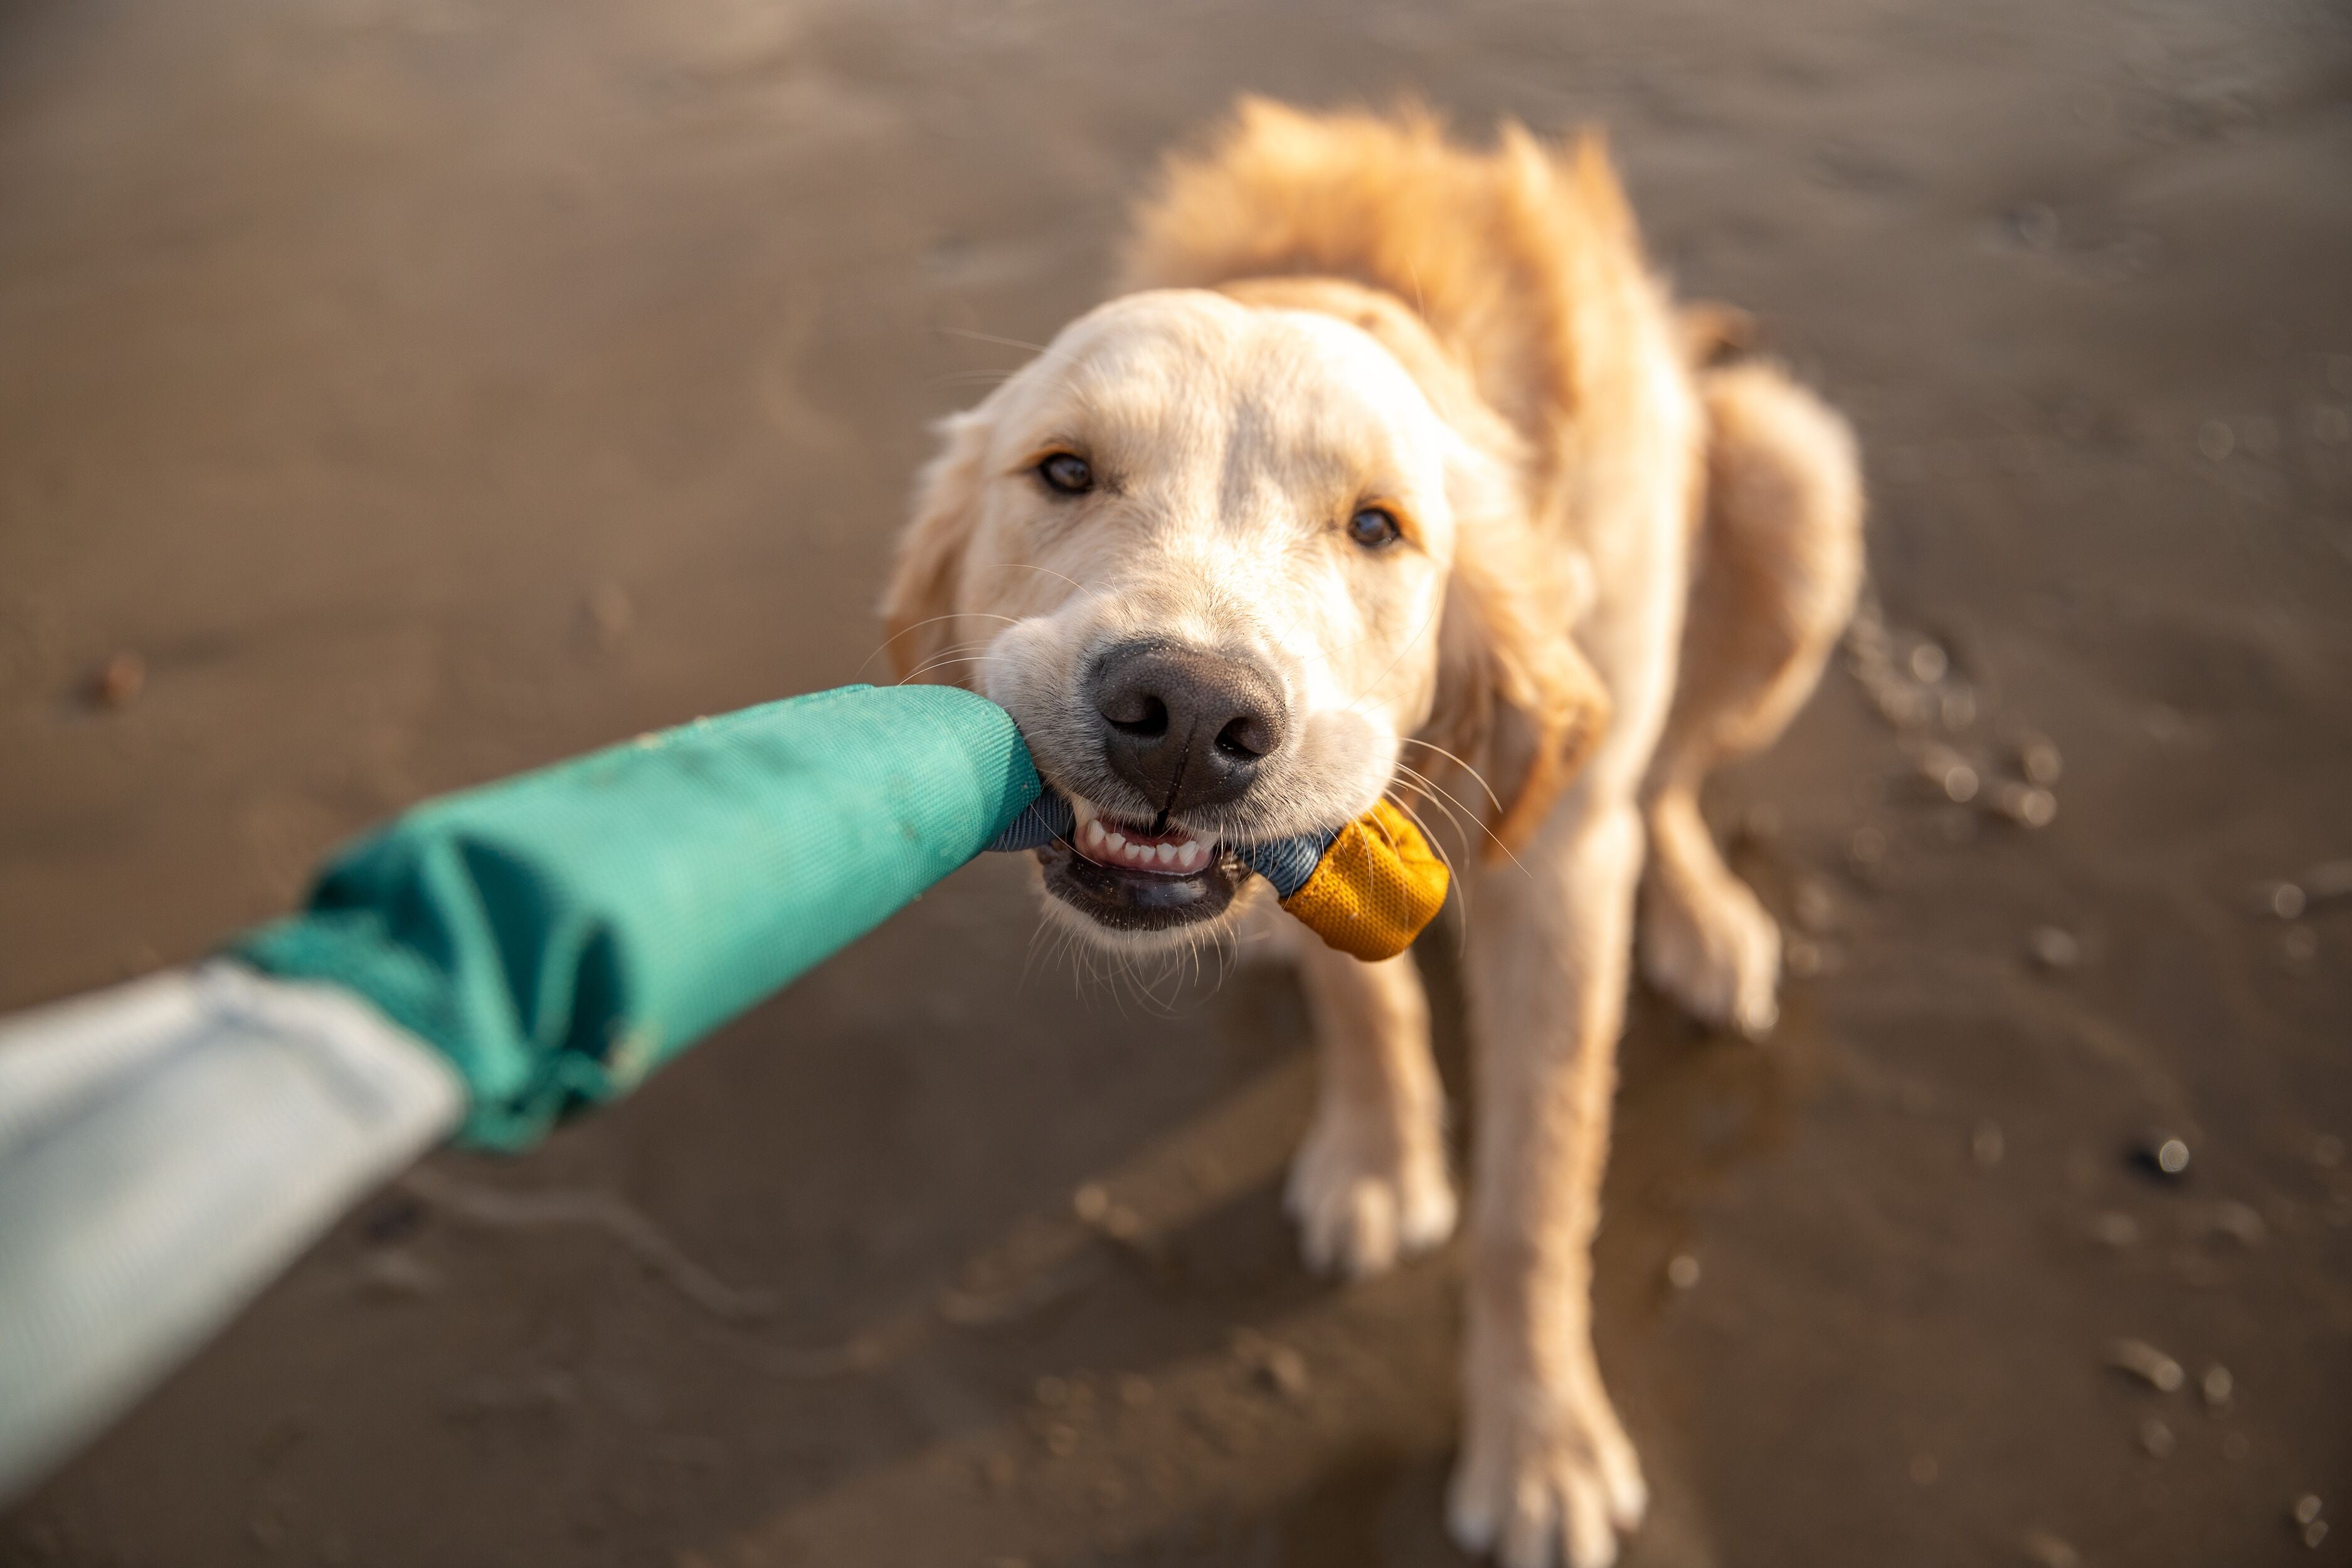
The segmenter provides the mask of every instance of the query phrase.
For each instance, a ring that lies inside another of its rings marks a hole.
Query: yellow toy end
[[[1410,817],[1386,800],[1340,831],[1309,878],[1281,905],[1333,948],[1370,963],[1402,953],[1443,908],[1451,874]]]

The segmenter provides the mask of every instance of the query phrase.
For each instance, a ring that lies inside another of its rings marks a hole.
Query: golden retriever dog
[[[1696,805],[1707,772],[1774,739],[1811,692],[1857,592],[1863,500],[1854,444],[1843,419],[1768,363],[1709,367],[1707,310],[1680,311],[1644,260],[1630,208],[1597,136],[1554,147],[1507,123],[1491,150],[1462,147],[1425,115],[1310,114],[1251,101],[1203,155],[1177,158],[1137,217],[1121,294],[1074,322],[976,408],[947,420],[883,604],[901,675],[963,680],[1013,713],[1045,778],[1076,804],[1075,831],[1037,854],[1049,918],[1112,950],[1150,952],[1216,936],[1265,900],[1229,847],[1337,826],[1380,801],[1476,808],[1459,878],[1475,1076],[1463,1440],[1447,1506],[1457,1542],[1518,1568],[1608,1563],[1645,1511],[1645,1483],[1597,1367],[1590,1330],[1590,1258],[1635,931],[1648,979],[1700,1018],[1759,1037],[1774,1025],[1780,941],[1774,921],[1718,856]],[[1286,1194],[1310,1265],[1361,1277],[1445,1241],[1457,1219],[1424,994],[1411,956],[1368,963],[1307,942],[1300,958],[1321,1064],[1318,1103]]]

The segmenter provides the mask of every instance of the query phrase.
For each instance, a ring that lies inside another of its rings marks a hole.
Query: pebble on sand
[[[2044,926],[2034,929],[2028,940],[2028,952],[2036,965],[2045,970],[2055,972],[2070,971],[2077,967],[2081,959],[2081,942],[2070,932],[2057,926]]]
[[[1311,1375],[1304,1356],[1295,1348],[1246,1329],[1234,1334],[1233,1345],[1234,1358],[1258,1384],[1295,1403],[1304,1401],[1311,1390]]]
[[[110,657],[94,676],[90,687],[90,699],[96,705],[110,710],[121,710],[137,700],[142,691],[147,673],[143,658],[134,651],[121,650]]]
[[[2177,1181],[2185,1176],[2191,1163],[2191,1152],[2186,1142],[2175,1134],[2162,1131],[2153,1131],[2145,1134],[2131,1149],[2131,1163],[2144,1173],[2168,1181]]]
[[[2108,1348],[2105,1364],[2140,1379],[2159,1393],[2171,1394],[2182,1387],[2186,1375],[2178,1362],[2147,1342],[2131,1337],[2114,1341]]]
[[[1676,1255],[1668,1261],[1665,1272],[1668,1283],[1677,1290],[1687,1290],[1696,1287],[1700,1279],[1702,1271],[1699,1260],[1694,1256],[1685,1253]]]
[[[2140,1238],[2140,1225],[2131,1215],[2108,1210],[2096,1215],[2091,1223],[2091,1234],[2099,1243],[2120,1251],[2136,1245]]]
[[[1990,800],[1992,809],[2017,825],[2033,829],[2048,826],[2057,816],[2057,802],[2052,792],[2044,788],[2001,781],[1993,791]]]
[[[2306,910],[2306,895],[2302,888],[2292,880],[2280,880],[2264,885],[2258,892],[2260,906],[2266,912],[2282,921],[2291,921],[2300,919]]]
[[[2168,1458],[2174,1450],[2176,1440],[2170,1428],[2161,1420],[2150,1416],[2140,1423],[2139,1438],[2141,1447],[2151,1458],[2160,1459]]]
[[[2324,1500],[2315,1494],[2304,1494],[2295,1500],[2292,1507],[2291,1512],[2295,1524],[2307,1525],[2319,1519],[2324,1510]]]
[[[2234,1390],[2234,1379],[2229,1369],[2216,1363],[2207,1368],[2200,1381],[2200,1390],[2207,1407],[2217,1414],[2226,1409],[2231,1404]]]
[[[2068,1541],[2047,1531],[2036,1529],[2027,1531],[2021,1542],[2026,1560],[2041,1568],[2081,1568],[2082,1560],[2079,1553]]]

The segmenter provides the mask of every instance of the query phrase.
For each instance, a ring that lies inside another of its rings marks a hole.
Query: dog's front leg
[[[1411,953],[1370,963],[1314,942],[1302,944],[1301,974],[1318,1041],[1319,1066],[1317,1108],[1292,1169],[1286,1196],[1309,1266],[1355,1278],[1373,1274],[1446,1240],[1455,1225],[1456,1203],[1446,1168],[1444,1135],[1444,1093],[1430,1050],[1428,1003]]]
[[[1643,844],[1641,821],[1631,800],[1591,800],[1580,789],[1528,853],[1481,879],[1466,967],[1474,1051],[1475,1157],[1468,1263],[1465,1436],[1448,1504],[1454,1538],[1471,1552],[1495,1550],[1508,1568],[1599,1568],[1615,1559],[1618,1532],[1638,1525],[1647,1499],[1639,1467],[1600,1377],[1590,1331],[1590,1247],[1598,1213]]]

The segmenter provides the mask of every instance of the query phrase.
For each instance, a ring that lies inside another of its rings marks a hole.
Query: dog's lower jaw
[[[1034,852],[1041,868],[1048,917],[1092,944],[1115,952],[1139,954],[1183,951],[1227,928],[1240,904],[1252,874],[1231,854],[1222,852],[1195,872],[1176,875],[1107,867],[1078,854],[1067,844],[1056,842]]]

